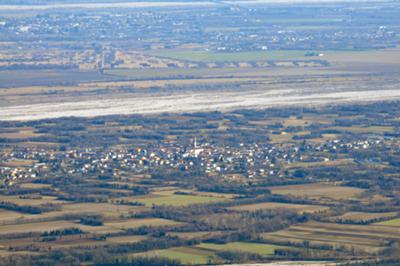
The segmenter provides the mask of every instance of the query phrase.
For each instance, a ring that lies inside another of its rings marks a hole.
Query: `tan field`
[[[235,206],[230,208],[230,209],[240,211],[253,211],[265,209],[289,209],[295,211],[299,213],[312,213],[324,211],[329,209],[328,207],[313,205],[292,204],[280,203],[270,202],[267,202],[263,203],[259,203],[244,205]]]
[[[399,214],[395,212],[378,213],[358,212],[349,212],[340,216],[330,217],[330,219],[328,220],[335,221],[356,221],[354,222],[366,221],[366,222],[377,219],[387,219],[393,217],[395,217]]]
[[[391,239],[396,240],[400,239],[400,234],[389,226],[382,226],[370,225],[366,226],[362,225],[345,225],[330,223],[309,222],[309,223],[296,226],[292,226],[288,229],[276,232],[263,234],[264,239],[276,242],[284,242],[303,243],[304,241],[308,241],[312,244],[323,244],[338,247],[342,246],[353,247],[357,249],[373,253],[382,250],[382,246],[386,244]]]
[[[14,234],[27,232],[40,233],[53,230],[57,230],[69,228],[79,227],[79,225],[73,222],[67,221],[53,221],[49,222],[42,222],[26,224],[6,225],[1,226],[0,229],[0,235],[10,234]]]
[[[287,195],[291,195],[299,197],[320,198],[345,199],[355,198],[360,195],[363,191],[362,189],[349,187],[333,186],[335,185],[323,184],[318,183],[316,184],[293,185],[283,186],[269,187],[272,193],[277,194]]]
[[[149,219],[130,219],[126,220],[114,221],[106,222],[104,225],[107,227],[124,230],[136,228],[143,226],[152,226],[156,227],[163,226],[168,226],[181,225],[183,224],[175,221],[164,219],[153,218]]]
[[[56,197],[48,196],[44,196],[34,195],[29,197],[17,196],[7,196],[1,195],[0,197],[0,201],[9,202],[19,205],[31,206],[35,206],[39,205],[52,203],[55,204],[61,204],[66,202],[58,200],[57,199]]]

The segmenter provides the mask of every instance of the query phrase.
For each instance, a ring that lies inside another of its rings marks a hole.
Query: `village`
[[[3,184],[11,186],[24,179],[33,180],[40,177],[50,177],[58,175],[109,175],[113,178],[122,178],[122,173],[148,174],[155,170],[166,171],[186,171],[200,175],[218,176],[227,179],[244,178],[248,180],[255,178],[268,178],[268,176],[285,176],[284,169],[292,164],[301,163],[325,163],[337,160],[343,160],[343,154],[348,154],[355,150],[374,150],[378,148],[388,148],[387,138],[376,136],[354,140],[329,140],[324,143],[303,142],[284,146],[269,144],[265,145],[238,143],[237,147],[227,146],[220,146],[207,143],[197,143],[196,138],[192,139],[192,147],[177,143],[161,145],[157,147],[145,148],[133,148],[107,150],[90,148],[80,149],[68,149],[61,151],[56,151],[52,149],[21,148],[1,153],[0,173]],[[31,165],[18,166],[19,162],[31,162]],[[349,160],[354,160],[350,157],[345,158]]]

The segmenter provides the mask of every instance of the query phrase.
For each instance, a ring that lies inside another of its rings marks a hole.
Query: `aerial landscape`
[[[163,265],[345,266],[400,265],[400,1],[396,0],[144,0],[0,0],[0,266],[51,265]]]

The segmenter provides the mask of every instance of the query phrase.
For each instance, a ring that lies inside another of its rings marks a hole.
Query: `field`
[[[340,216],[330,217],[330,220],[333,221],[354,222],[368,222],[381,219],[388,219],[392,217],[394,217],[398,215],[398,213],[394,212],[381,213],[377,213],[357,212],[349,212]],[[394,221],[395,220],[391,220],[380,223],[376,223],[379,224],[386,225],[390,225],[390,221]]]
[[[382,126],[382,127],[377,126],[373,127],[362,127],[352,126],[350,127],[332,127],[333,130],[356,133],[378,133],[391,132],[395,131],[393,127],[386,127]]]
[[[241,52],[225,53],[223,52],[217,53],[201,51],[179,51],[159,50],[150,54],[154,55],[181,60],[196,61],[216,62],[235,61],[241,61],[239,62],[248,61],[277,60],[288,60],[305,59],[305,51],[268,51],[246,52]]]
[[[146,238],[146,236],[114,236],[116,237],[111,237],[107,238],[107,242],[113,244],[133,243],[139,242],[145,240]]]
[[[197,246],[197,247],[208,250],[219,251],[231,251],[242,252],[255,253],[261,255],[273,255],[277,246],[273,245],[265,244],[254,243],[242,242],[230,242],[232,243],[222,244],[213,244],[203,243]]]
[[[319,183],[317,184],[295,185],[285,186],[269,187],[272,193],[277,194],[298,196],[299,197],[305,197],[319,199],[323,198],[340,199],[348,199],[355,198],[360,195],[363,191],[362,189],[349,187],[344,187],[327,184],[321,184]]]
[[[214,257],[215,255],[213,251],[209,251],[197,248],[187,247],[179,247],[177,248],[173,248],[162,250],[156,250],[145,253],[136,254],[133,256],[148,256],[153,257],[151,256],[166,257],[172,259],[176,259],[181,261],[185,264],[189,265],[194,264],[206,264],[210,262],[210,261],[214,261]]]
[[[28,221],[21,223],[23,221],[19,218],[23,216],[12,212],[6,211],[1,211],[2,216],[1,220],[9,223],[0,227],[0,234],[3,235],[25,233],[41,233],[56,230],[60,230],[70,228],[78,228],[88,233],[99,234],[116,233],[145,226],[158,227],[180,226],[183,223],[176,222],[171,220],[155,218],[131,219],[119,219],[109,220],[100,226],[90,226],[81,224],[75,220],[63,220],[60,217],[53,221]],[[123,241],[125,238],[128,242],[132,240],[128,237],[115,238],[117,239],[114,241]],[[10,223],[14,221],[15,224]]]
[[[21,184],[22,189],[23,188],[32,189],[40,189],[49,188],[52,186],[49,184],[44,184],[28,183],[25,183]]]
[[[312,162],[304,162],[294,163],[287,166],[286,165],[286,169],[292,169],[296,168],[300,169],[304,169],[316,167],[324,167],[343,166],[350,165],[354,164],[354,161],[350,159],[337,159],[339,160],[332,161],[328,160],[330,161]]]
[[[153,205],[164,205],[181,206],[185,206],[193,204],[199,204],[212,203],[222,201],[225,199],[221,198],[207,196],[185,195],[170,195],[172,196],[152,197],[148,197],[141,199],[137,199],[137,201],[143,203],[147,206],[150,207]]]
[[[140,227],[145,226],[152,226],[156,227],[161,226],[167,226],[182,225],[182,223],[176,222],[171,220],[154,218],[149,218],[147,219],[131,219],[118,221],[105,222],[104,226],[107,227],[118,229],[126,230]]]
[[[304,74],[311,75],[325,74],[332,73],[329,69],[319,68],[272,68],[265,67],[251,68],[245,68],[229,66],[222,66],[224,67],[206,68],[190,68],[178,69],[174,68],[158,69],[112,69],[105,72],[108,74],[120,77],[127,77],[132,79],[141,80],[149,79],[149,81],[156,79],[162,81],[162,79],[179,81],[183,82],[186,80],[196,80],[196,77],[206,81],[212,78],[216,79],[229,78],[250,78],[248,77],[257,78],[262,78],[267,80],[272,77],[276,77],[288,75],[300,75]],[[341,73],[340,68],[333,73]],[[201,82],[201,80],[197,80],[197,82]]]
[[[6,133],[0,133],[0,138],[5,138],[16,139],[23,138],[38,137],[43,135],[41,134],[36,133],[30,128],[26,128],[24,129],[15,129],[15,131],[13,131]]]
[[[152,193],[151,194],[155,196],[176,196],[180,194],[178,193],[185,193],[187,194],[182,196],[196,196],[210,198],[232,199],[240,195],[236,194],[228,193],[219,193],[213,192],[201,191],[186,189],[180,189],[177,187],[173,187],[169,188],[168,187],[164,188],[160,188],[154,189]]]
[[[156,256],[167,257],[171,259],[175,259],[180,260],[186,265],[197,264],[217,263],[221,263],[223,260],[214,253],[221,251],[244,252],[253,253],[264,256],[269,256],[274,254],[275,248],[287,248],[285,247],[265,244],[242,242],[234,242],[226,244],[213,244],[203,243],[199,245],[192,247],[181,247],[173,248],[162,250],[155,250],[144,253],[138,253],[133,256]]]
[[[18,205],[33,206],[39,205],[52,203],[57,204],[66,203],[63,201],[58,201],[56,197],[48,196],[32,195],[27,197],[20,196],[0,196],[0,201],[6,202],[10,202]]]
[[[220,235],[221,235],[222,237],[223,233],[222,231],[202,231],[198,232],[171,232],[167,234],[171,236],[176,236],[182,239],[206,239],[212,237],[214,237]]]
[[[80,225],[78,225],[69,221],[54,221],[50,222],[42,222],[27,224],[8,225],[4,225],[0,227],[0,235],[13,234],[21,233],[26,232],[39,232],[39,233],[53,230],[57,230],[76,227]]]
[[[24,216],[23,214],[17,212],[4,210],[1,209],[0,212],[0,224],[7,221],[11,221],[15,220]]]
[[[301,243],[305,241],[309,241],[311,245],[326,245],[336,247],[345,246],[352,247],[365,252],[373,253],[382,249],[382,245],[384,245],[391,240],[400,240],[400,234],[394,230],[391,226],[371,225],[366,226],[362,225],[345,225],[330,223],[309,222],[305,224],[293,226],[285,230],[276,232],[263,234],[263,238],[266,240],[278,243],[285,243],[290,242],[297,243]]]
[[[115,205],[104,203],[78,203],[74,204],[67,204],[63,205],[62,211],[65,213],[86,213],[101,214],[107,217],[117,217],[140,211],[144,209],[143,207],[129,206],[119,205]]]
[[[1,167],[2,166],[11,167],[24,167],[31,166],[38,161],[30,160],[14,160],[10,161],[0,162]]]
[[[398,218],[390,220],[377,223],[377,225],[389,226],[396,227],[400,227],[400,218]]]
[[[244,205],[235,206],[230,208],[230,209],[240,211],[253,211],[265,209],[289,209],[295,211],[299,213],[309,213],[320,212],[328,209],[330,208],[322,206],[314,205],[290,204],[282,203],[281,203],[268,202],[264,203],[259,203]]]

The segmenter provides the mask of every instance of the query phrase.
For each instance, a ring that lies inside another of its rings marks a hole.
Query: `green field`
[[[400,218],[395,218],[397,219],[393,219],[377,223],[375,224],[380,225],[391,226],[396,227],[400,227]]]
[[[135,254],[134,256],[162,257],[166,257],[170,259],[180,260],[183,264],[188,265],[206,264],[214,260],[215,256],[214,252],[209,251],[201,249],[189,247],[178,247],[162,250],[158,250],[150,251],[145,253]]]
[[[169,196],[161,196],[138,199],[137,201],[143,203],[147,206],[151,207],[153,205],[164,205],[181,206],[185,206],[195,204],[204,204],[217,202],[226,200],[227,199],[208,196],[185,195],[173,195]]]
[[[255,253],[261,255],[273,255],[277,246],[268,244],[253,243],[243,242],[231,242],[233,243],[221,244],[215,244],[203,243],[197,246],[197,247],[208,250],[219,251],[231,251],[244,252]]]
[[[236,52],[219,52],[197,51],[185,51],[163,50],[150,51],[151,55],[170,58],[181,60],[195,61],[214,62],[235,61],[239,62],[248,61],[275,60],[288,60],[303,59],[306,57],[304,55],[306,51],[300,50],[287,50],[265,51]]]

